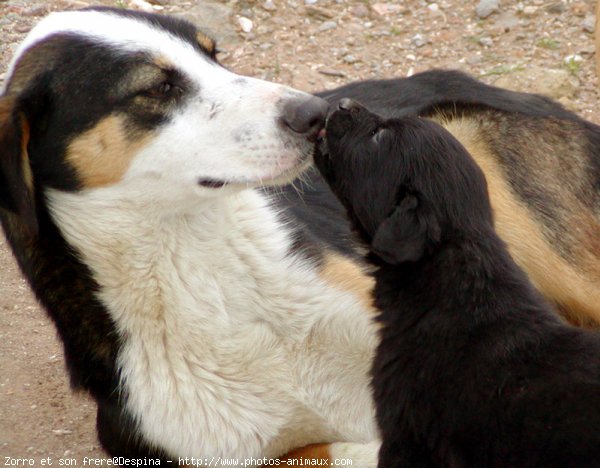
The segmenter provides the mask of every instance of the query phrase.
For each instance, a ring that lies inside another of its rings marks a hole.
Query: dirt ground
[[[50,11],[77,8],[94,4],[138,8],[161,8],[160,12],[181,15],[205,27],[222,42],[220,59],[227,67],[240,73],[283,83],[308,91],[334,87],[358,79],[402,76],[433,68],[455,68],[468,72],[487,82],[523,90],[547,93],[590,120],[600,124],[593,40],[594,1],[553,0],[501,1],[498,9],[489,16],[475,10],[479,1],[453,0],[426,1],[316,0],[233,0],[226,2],[170,0],[152,0],[154,7],[142,0],[100,0],[92,2],[77,0],[0,0],[0,82],[5,76],[6,68],[16,46],[35,23]],[[0,243],[0,457],[0,464],[5,464],[5,457],[42,459],[48,456],[55,466],[62,460],[74,458],[80,464],[83,457],[104,457],[95,436],[95,406],[86,396],[71,394],[64,368],[62,351],[53,327],[30,293],[3,239]]]

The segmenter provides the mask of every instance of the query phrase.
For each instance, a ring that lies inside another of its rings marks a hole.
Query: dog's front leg
[[[313,444],[293,450],[280,459],[283,461],[293,460],[294,461],[313,461],[321,466],[339,466],[341,463],[335,463],[336,460],[352,460],[352,466],[357,466],[367,468],[376,468],[378,465],[378,456],[380,445],[380,441],[376,441],[365,444],[340,442],[328,444]]]

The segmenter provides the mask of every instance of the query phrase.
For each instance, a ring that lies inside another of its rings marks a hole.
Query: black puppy
[[[325,148],[315,158],[317,166],[345,206],[356,230],[370,249],[369,259],[375,266],[375,305],[380,311],[381,339],[372,370],[375,403],[383,441],[380,453],[379,468],[408,467],[600,467],[600,335],[571,327],[560,321],[512,259],[495,231],[484,175],[464,147],[443,128],[430,120],[410,117],[386,121],[350,100],[342,100],[327,122]]]

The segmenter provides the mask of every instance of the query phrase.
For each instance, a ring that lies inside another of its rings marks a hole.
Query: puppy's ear
[[[37,234],[38,226],[34,201],[33,182],[27,147],[29,142],[30,132],[29,122],[23,113],[17,109],[15,97],[3,96],[0,100],[0,207],[17,215],[22,223],[28,234],[33,235]]]
[[[395,265],[405,262],[414,262],[421,258],[429,242],[438,242],[441,234],[439,224],[433,213],[426,213],[424,208],[420,204],[418,199],[415,195],[407,194],[396,207],[390,216],[385,219],[378,228],[373,238],[371,248],[374,253],[388,263]]]

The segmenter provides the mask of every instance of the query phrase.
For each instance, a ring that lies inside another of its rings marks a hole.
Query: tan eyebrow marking
[[[196,39],[199,45],[209,53],[211,54],[214,53],[215,49],[215,41],[202,32],[200,30],[198,33],[197,31]]]

